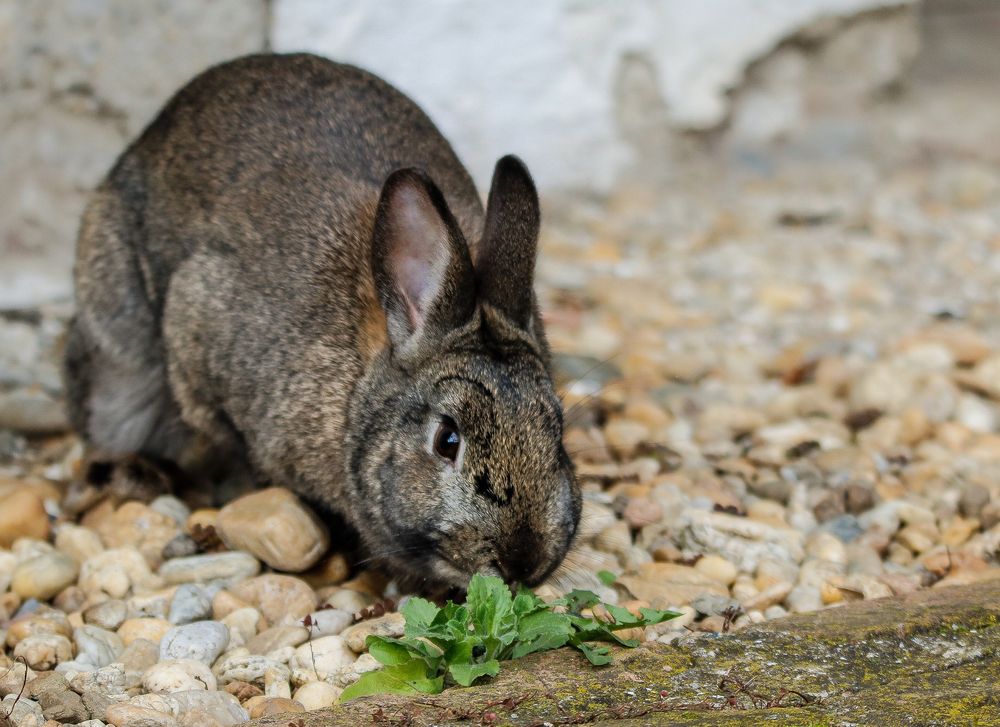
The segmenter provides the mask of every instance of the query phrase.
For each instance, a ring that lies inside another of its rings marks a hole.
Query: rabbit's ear
[[[419,352],[422,344],[435,340],[469,320],[475,307],[475,280],[469,251],[463,236],[440,191],[426,175],[412,167],[392,172],[383,186],[374,224],[371,265],[379,299],[386,315],[389,338],[395,354],[405,356]]]
[[[488,199],[485,225],[482,239],[478,248],[475,265],[480,297],[498,308],[516,324],[525,330],[529,329],[534,307],[533,280],[540,220],[539,202],[534,183],[525,165],[516,156],[508,155],[498,161],[495,168]]]

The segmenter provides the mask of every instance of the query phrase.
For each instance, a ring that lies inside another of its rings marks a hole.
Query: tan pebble
[[[738,574],[737,566],[718,555],[710,554],[704,556],[698,560],[694,567],[701,572],[719,582],[725,585],[729,586],[735,581]]]
[[[343,584],[350,574],[350,567],[346,557],[341,553],[334,553],[323,560],[312,569],[302,574],[302,578],[314,588]]]
[[[818,531],[809,536],[806,542],[806,556],[813,558],[842,565],[847,563],[847,553],[846,548],[841,540],[831,533],[824,531]]]
[[[185,525],[188,534],[194,533],[195,526],[206,527],[215,527],[219,512],[219,510],[214,508],[203,508],[193,511],[189,516]]]
[[[405,621],[403,614],[396,612],[392,612],[377,618],[363,621],[344,630],[341,635],[348,646],[356,653],[361,653],[367,650],[366,640],[369,635],[373,635],[385,637],[402,637]]]
[[[248,602],[236,596],[228,590],[221,590],[213,597],[212,604],[213,620],[221,620],[233,612],[250,606]]]
[[[339,699],[342,689],[326,682],[310,682],[299,687],[293,695],[294,700],[300,703],[306,711],[312,711],[332,706]]]
[[[72,636],[72,628],[65,614],[46,607],[45,609],[16,619],[6,625],[6,644],[9,648],[13,648],[23,639],[33,635],[52,634],[68,637]]]
[[[143,675],[142,686],[148,692],[156,694],[167,694],[176,692],[208,690],[215,691],[217,687],[217,680],[209,667],[204,663],[190,659],[174,659],[162,661],[148,668]]]
[[[324,679],[352,665],[357,659],[356,653],[350,649],[341,635],[331,635],[318,638],[299,646],[289,664],[293,669],[297,668],[304,671],[310,680],[316,681]]]
[[[932,586],[938,588],[979,583],[1000,579],[1000,568],[990,568],[985,570],[972,570],[958,569],[950,573],[939,581]]]
[[[793,589],[792,583],[788,582],[775,582],[769,586],[750,598],[742,601],[745,610],[764,610],[770,607],[781,603],[786,599]]]
[[[388,584],[388,580],[384,573],[374,570],[365,570],[353,578],[341,584],[342,588],[358,591],[374,598],[380,598],[385,589]]]
[[[115,509],[115,504],[112,498],[107,498],[88,510],[81,518],[79,524],[88,529],[96,531],[103,522],[114,515]]]
[[[170,714],[147,708],[122,703],[108,705],[105,715],[108,724],[118,727],[174,727],[178,724],[176,718]]]
[[[253,696],[243,701],[242,705],[252,716],[255,710],[256,710],[268,699],[263,694],[259,695]]]
[[[33,598],[44,601],[48,600],[76,581],[80,566],[72,558],[56,551],[38,556],[22,562],[13,573],[10,588],[24,599]]]
[[[165,619],[157,618],[134,618],[125,620],[118,629],[117,632],[123,643],[127,646],[137,639],[145,639],[154,643],[158,644],[164,636],[174,625]]]
[[[594,547],[602,551],[620,555],[625,553],[632,545],[632,537],[628,525],[623,521],[617,521],[599,533],[593,540]]]
[[[729,592],[725,586],[690,566],[654,562],[640,566],[636,575],[627,575],[619,578],[619,582],[637,598],[648,601],[658,608],[687,604],[704,593],[727,596]]]
[[[636,529],[660,522],[663,516],[663,511],[660,505],[654,500],[644,497],[631,497],[628,502],[623,513],[623,518],[631,527]]]
[[[48,538],[50,531],[49,519],[44,507],[43,497],[33,489],[25,488],[6,494],[0,501],[0,547],[9,547],[19,538],[26,537],[42,539]]]
[[[779,503],[764,499],[760,499],[752,503],[746,510],[746,516],[751,519],[758,521],[777,527],[787,527],[786,514],[786,508]]]
[[[302,713],[306,711],[303,705],[295,700],[282,698],[266,698],[254,706],[253,710],[249,710],[251,719],[254,719],[288,713]]]
[[[70,624],[74,629],[82,627],[87,624],[84,623],[82,612],[77,611],[68,614],[67,619]]]
[[[754,580],[747,574],[739,574],[731,586],[731,593],[733,598],[742,602],[755,597],[761,590],[755,584]]]
[[[369,594],[356,591],[349,588],[339,588],[333,593],[325,597],[323,601],[323,605],[353,614],[371,605],[375,602],[375,598]]]
[[[38,671],[47,671],[52,669],[61,662],[72,659],[74,651],[72,642],[65,636],[57,634],[33,634],[19,641],[13,651],[14,658],[23,658],[29,667]]]
[[[683,559],[683,553],[675,546],[669,543],[663,543],[652,549],[651,553],[655,561],[662,562],[677,562]]]
[[[60,526],[55,539],[55,545],[58,550],[73,558],[80,564],[93,556],[103,552],[105,548],[99,536],[95,531],[69,523]]]
[[[902,566],[908,566],[913,562],[914,558],[913,552],[908,548],[900,543],[896,542],[892,542],[888,547],[887,560],[892,563]]]
[[[329,546],[329,534],[318,517],[288,489],[272,487],[243,496],[225,506],[218,514],[215,527],[220,537],[231,549],[248,551],[278,571],[301,572],[314,566]]]
[[[914,525],[909,525],[900,530],[895,537],[898,542],[916,554],[920,554],[929,550],[938,542],[940,535],[935,526],[927,524],[918,524]]]
[[[231,636],[229,648],[234,648],[248,644],[261,631],[267,628],[266,622],[258,610],[249,606],[234,611],[219,620],[229,628]],[[254,653],[267,653],[265,652],[250,652]]]
[[[956,516],[948,524],[941,533],[940,542],[944,545],[953,548],[959,547],[966,543],[979,528],[980,524],[977,519],[968,519]]]
[[[270,625],[294,624],[316,608],[318,604],[315,592],[303,581],[295,577],[275,574],[267,574],[249,579],[231,588],[234,595],[256,607]]]
[[[845,592],[830,583],[824,583],[820,589],[821,598],[824,604],[827,605],[838,603],[845,600]]]
[[[150,567],[155,569],[163,562],[162,553],[165,545],[178,535],[180,530],[173,518],[156,511],[141,502],[130,501],[125,503],[114,512],[112,516],[101,522],[97,530],[106,547],[113,548],[128,546],[133,547],[141,553]]]
[[[640,422],[620,418],[612,420],[605,425],[603,432],[610,446],[623,458],[628,458],[632,456],[640,444],[648,440],[650,435],[649,428]]]

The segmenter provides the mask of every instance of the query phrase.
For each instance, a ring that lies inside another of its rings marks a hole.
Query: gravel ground
[[[546,595],[585,586],[618,603],[678,608],[682,618],[646,630],[648,640],[670,641],[855,601],[1000,577],[1000,176],[990,167],[949,157],[883,166],[857,158],[765,168],[751,158],[665,185],[624,187],[613,198],[552,215],[543,239],[538,279],[567,412],[567,441],[586,495],[581,538],[564,567],[539,591]],[[341,553],[328,554],[326,528],[295,498],[280,488],[247,495],[221,510],[195,509],[170,496],[150,503],[100,504],[74,523],[60,515],[63,488],[79,472],[80,444],[63,432],[55,359],[67,308],[0,317],[0,695],[14,725],[232,725],[252,716],[324,707],[375,661],[363,652],[366,633],[399,634],[401,619],[382,599],[406,597],[379,574],[355,570]],[[596,577],[600,570],[618,576],[610,587]]]

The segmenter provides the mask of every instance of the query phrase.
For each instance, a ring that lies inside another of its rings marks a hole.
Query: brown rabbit
[[[448,143],[417,105],[383,81],[357,68],[301,54],[248,56],[207,70],[181,90],[119,160],[96,192],[82,220],[75,274],[78,311],[67,342],[66,375],[72,419],[89,447],[123,462],[172,462],[192,469],[193,451],[209,449],[208,460],[253,473],[255,480],[289,486],[320,507],[344,517],[357,530],[368,553],[401,579],[433,586],[464,586],[473,572],[498,573],[509,581],[538,584],[561,563],[579,525],[580,495],[562,440],[562,412],[550,376],[548,351],[532,288],[540,210],[534,184],[522,163],[509,155],[497,163],[485,212],[473,183]],[[109,463],[95,477],[108,481]]]

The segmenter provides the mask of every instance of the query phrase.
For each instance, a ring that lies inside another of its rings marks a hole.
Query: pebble
[[[123,640],[117,633],[91,625],[86,625],[75,629],[73,637],[78,650],[76,661],[89,663],[98,668],[107,666],[118,659],[125,647]]]
[[[253,709],[249,710],[249,717],[253,719],[288,713],[302,713],[306,711],[304,706],[297,701],[285,698],[265,698],[256,704]]]
[[[55,537],[55,545],[58,550],[74,559],[80,565],[93,556],[97,555],[106,550],[99,536],[94,530],[69,523],[61,524]]]
[[[260,570],[260,562],[250,554],[237,551],[215,554],[206,554],[173,559],[166,562],[159,568],[159,574],[168,584],[178,584],[218,580],[230,582],[237,582],[256,575]]]
[[[634,597],[649,602],[655,609],[688,604],[702,594],[728,595],[728,589],[717,580],[706,575],[693,567],[666,563],[651,563],[640,567],[636,575],[621,576],[617,581],[629,590]]]
[[[15,727],[42,727],[46,721],[40,705],[30,699],[20,698],[13,694],[4,697],[0,705],[1,714],[8,715],[7,720]]]
[[[205,690],[214,691],[217,687],[217,680],[209,666],[202,662],[190,659],[168,659],[161,661],[147,669],[143,676],[142,683],[143,688],[149,692],[162,694],[194,690]]]
[[[308,631],[312,638],[323,636],[339,634],[353,623],[353,612],[335,608],[328,608],[308,614],[311,624]],[[354,612],[365,606],[353,609]]]
[[[137,639],[142,639],[159,644],[164,636],[175,626],[163,618],[132,618],[123,622],[117,632],[123,642],[127,646]]]
[[[738,574],[738,569],[734,564],[719,556],[713,554],[709,554],[700,558],[695,565],[695,569],[724,585],[729,586],[734,582]]]
[[[195,584],[185,583],[178,587],[174,594],[170,604],[169,614],[167,618],[171,623],[180,625],[210,618],[212,614],[212,601],[205,589]]]
[[[109,599],[90,607],[83,611],[83,619],[85,623],[92,624],[102,628],[116,631],[128,616],[128,607],[125,601],[118,599]]]
[[[172,519],[177,526],[182,528],[186,526],[187,521],[191,514],[191,510],[183,501],[172,495],[160,495],[153,500],[149,505],[149,509],[155,512],[166,516]]]
[[[177,721],[173,715],[152,709],[126,704],[115,704],[108,707],[106,715],[109,724],[118,727],[177,727]]]
[[[52,670],[58,663],[72,659],[74,652],[72,643],[66,636],[48,633],[50,634],[36,634],[28,636],[17,642],[13,652],[14,658],[23,658],[29,667],[35,670],[42,671]]]
[[[229,629],[222,623],[215,621],[201,621],[174,627],[165,633],[160,642],[160,656],[162,660],[173,659],[196,660],[210,666],[225,649],[229,642]]]
[[[306,615],[314,610],[318,604],[315,592],[303,581],[295,577],[276,574],[267,574],[246,580],[230,589],[234,595],[257,608],[270,625],[289,625],[297,623]]]
[[[248,551],[274,569],[289,572],[299,572],[307,570],[317,563],[329,546],[329,535],[321,521],[289,490],[281,488],[266,488],[241,497],[222,508],[216,522],[216,531],[229,548]]]
[[[333,635],[318,638],[304,644],[297,648],[289,666],[305,671],[316,680],[322,680],[353,664],[357,658],[356,653],[347,644],[342,635]]]
[[[143,555],[136,549],[129,547],[122,547],[104,551],[89,558],[82,563],[78,585],[89,594],[105,594],[112,598],[123,599],[134,589],[151,589],[157,587],[160,583],[159,579],[152,573]]]
[[[274,626],[249,639],[246,643],[246,647],[251,654],[266,655],[283,647],[296,647],[307,641],[310,637],[310,631],[301,626]]]
[[[356,653],[366,652],[366,640],[368,636],[372,635],[390,638],[402,637],[404,632],[405,620],[400,612],[391,612],[380,617],[366,620],[347,628],[341,635],[348,647]]]
[[[229,648],[246,645],[258,632],[265,624],[263,618],[258,610],[250,606],[234,610],[220,621],[230,630],[230,639]]]
[[[249,714],[231,694],[215,691],[191,691],[175,693],[169,696],[176,704],[184,727],[200,727],[204,726],[233,727],[249,720]]]
[[[298,688],[292,697],[304,707],[305,711],[312,711],[329,707],[336,703],[343,690],[326,682],[310,682]]]
[[[90,716],[80,696],[71,690],[69,684],[64,676],[53,671],[34,680],[26,687],[25,696],[37,702],[42,709],[44,717],[49,720],[74,724],[84,721]]]
[[[155,569],[160,565],[164,548],[179,532],[179,527],[172,517],[161,513],[140,502],[132,501],[123,504],[109,517],[102,521],[96,529],[107,548],[132,547],[142,554],[151,569]]]
[[[17,539],[25,537],[46,540],[50,531],[49,519],[42,496],[33,490],[26,487],[4,495],[0,503],[0,547],[9,548]]]
[[[24,599],[33,598],[44,601],[48,600],[75,582],[79,572],[79,565],[72,558],[57,551],[53,551],[29,559],[19,564],[12,577],[10,587],[16,593]]]

